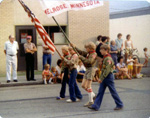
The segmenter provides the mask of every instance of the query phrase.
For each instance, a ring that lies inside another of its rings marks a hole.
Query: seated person
[[[97,68],[95,72],[94,79],[93,77],[93,82],[98,82],[101,72],[99,68]]]
[[[62,72],[61,74],[62,61],[61,59],[58,59],[56,68],[57,74],[58,72],[57,78],[57,82],[60,83],[62,82]]]
[[[133,64],[134,60],[132,59],[132,55],[129,55],[127,60],[128,72],[128,73],[132,79],[133,73]]]
[[[139,63],[137,58],[132,58],[134,59],[133,68],[133,76],[135,76],[137,78],[141,78],[142,76],[142,74],[140,74],[141,70],[142,70],[143,64]]]
[[[123,64],[123,57],[122,56],[118,58],[118,62],[120,62],[116,65],[117,71],[117,73],[115,74],[117,78],[125,79],[124,78],[124,76],[127,76],[128,79],[132,79],[131,78],[128,74],[128,72],[127,74],[128,70],[125,64],[124,62]]]
[[[77,75],[77,80],[80,82],[82,82],[83,77],[85,73],[86,69],[81,60],[78,62],[77,70],[78,74]]]
[[[58,72],[57,72],[55,67],[53,67],[51,68],[52,76],[53,74],[52,80],[54,84],[57,83],[57,78],[58,80],[57,75],[58,77]]]
[[[44,84],[51,83],[52,77],[52,73],[48,70],[50,69],[50,65],[48,64],[47,63],[44,67],[44,69],[42,73],[42,77]]]

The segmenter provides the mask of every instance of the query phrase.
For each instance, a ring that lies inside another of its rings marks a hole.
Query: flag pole
[[[57,21],[53,15],[52,17],[53,19],[57,25],[60,29],[61,31],[64,35],[68,42],[71,44],[71,43],[68,37],[62,28]],[[77,54],[79,57],[79,54],[77,50],[76,50],[74,46],[71,45],[71,46]]]

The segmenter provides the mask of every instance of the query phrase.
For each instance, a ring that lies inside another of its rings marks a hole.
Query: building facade
[[[23,44],[25,43],[25,39],[26,35],[32,35],[33,39],[33,42],[36,44],[37,48],[37,52],[35,56],[35,70],[42,70],[42,41],[40,37],[36,31],[33,24],[27,14],[22,7],[18,1],[19,0],[3,0],[1,4],[0,5],[0,65],[1,63],[0,73],[4,73],[6,70],[6,58],[4,52],[3,54],[4,48],[4,43],[8,40],[8,36],[10,35],[14,35],[19,44],[18,61],[18,71],[24,71],[25,69],[25,57],[24,53]],[[101,34],[101,35],[105,35],[108,36],[109,34],[109,2],[104,2],[104,6],[99,7],[91,10],[83,11],[71,11],[63,13],[55,17],[59,24],[60,24],[67,34],[71,42],[73,43],[82,49],[84,49],[84,44],[89,41],[96,41],[96,37]],[[67,45],[67,42],[63,39],[63,35],[61,40],[58,38],[59,34],[61,35],[60,31],[56,24],[53,20],[52,18],[48,18],[44,13],[38,0],[24,0],[25,3],[31,10],[39,20],[53,40],[57,49],[61,52],[61,48],[63,45]],[[56,52],[52,57],[52,65],[55,66],[56,62],[59,58],[58,54]]]

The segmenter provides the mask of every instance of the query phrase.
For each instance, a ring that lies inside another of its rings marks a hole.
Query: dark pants
[[[45,64],[49,64],[51,67],[51,54],[43,54],[43,71],[44,69]]]
[[[117,62],[118,58],[117,54],[115,55],[111,55],[115,65],[116,66],[118,62],[118,60]]]
[[[60,96],[61,98],[65,98],[66,86],[66,84],[69,84],[69,77],[68,79],[69,72],[68,68],[65,68],[64,70],[64,74],[61,88],[60,92]]]
[[[26,53],[25,55],[26,63],[26,76],[27,80],[33,80],[34,78],[34,55],[30,53]],[[31,72],[31,77],[30,75]]]
[[[72,101],[76,101],[76,98],[81,99],[82,99],[82,95],[80,91],[76,82],[77,73],[77,69],[75,69],[71,70],[71,71],[69,83],[69,90],[70,98]]]
[[[100,85],[100,87],[98,93],[98,94],[94,103],[94,104],[91,106],[97,110],[100,108],[104,94],[106,87],[108,87],[111,94],[116,104],[116,107],[120,107],[119,108],[123,107],[123,103],[120,98],[115,88],[114,80],[114,76],[111,72],[103,81]]]

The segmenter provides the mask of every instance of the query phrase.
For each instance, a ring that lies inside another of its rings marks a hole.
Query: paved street
[[[0,116],[3,118],[92,118],[90,117],[97,118],[149,118],[150,116],[150,78],[142,78],[144,79],[124,80],[115,80],[117,89],[121,98],[124,103],[125,107],[122,111],[114,111],[115,104],[108,90],[106,91],[102,105],[100,111],[94,112],[96,111],[92,111],[87,108],[83,107],[83,103],[87,102],[87,93],[82,90],[84,89],[81,89],[83,95],[83,99],[81,102],[73,103],[67,103],[64,101],[58,101],[55,99],[59,92],[60,88],[60,84],[52,85],[34,85],[30,86],[8,87],[4,87],[0,88]],[[93,85],[93,89],[97,94],[98,87],[99,87],[98,83],[94,83]],[[69,94],[68,93],[68,88],[67,91],[67,99]],[[80,88],[81,88],[81,84],[79,83]]]

